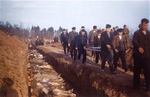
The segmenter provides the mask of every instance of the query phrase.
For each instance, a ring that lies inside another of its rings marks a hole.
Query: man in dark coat
[[[146,87],[146,91],[150,90],[149,89],[150,83],[150,61],[149,63],[150,57],[150,34],[148,30],[148,28],[149,20],[144,18],[144,19],[141,20],[140,29],[135,32],[133,38],[133,42],[134,50],[133,48],[134,64],[134,77],[133,75],[134,88],[139,88],[140,84],[140,78],[141,70],[143,69],[145,79]]]
[[[68,34],[64,28],[63,31],[60,37],[61,41],[64,51],[65,55],[66,54],[69,48],[68,47]]]
[[[125,41],[126,41],[124,36],[123,33],[123,28],[122,30],[121,28],[117,30],[117,34],[118,35],[114,36],[112,44],[113,44],[114,54],[113,60],[114,58],[113,62],[114,60],[114,71],[118,70],[117,69],[117,67],[118,63],[120,57],[122,65],[122,66],[126,73],[127,69],[127,67],[125,58],[125,54],[126,48],[125,49],[126,45],[125,47]]]
[[[93,45],[94,43],[94,47],[101,47],[101,31],[99,30],[98,29],[97,34],[94,38]],[[101,52],[100,51],[96,51],[95,54],[96,54],[95,61],[97,63],[98,63],[101,56]],[[99,48],[99,50],[100,50],[100,49]]]
[[[70,51],[71,57],[75,60],[76,60],[77,54],[77,48],[76,43],[76,39],[78,35],[77,31],[76,33],[76,29],[77,28],[73,27],[71,32],[69,34],[69,39],[68,43],[69,41],[68,46],[70,47]]]
[[[85,63],[86,59],[86,52],[87,42],[87,38],[86,31],[85,30],[81,30],[77,38],[77,42],[78,54],[78,59],[80,60],[82,54],[83,58],[82,59],[82,63]]]
[[[85,37],[88,38],[86,28],[85,30],[85,26],[81,26],[81,28],[79,32],[80,33],[82,33],[84,30],[85,34]]]
[[[113,70],[113,47],[112,49],[113,45],[112,47],[113,33],[111,31],[111,25],[107,24],[106,27],[106,31],[101,34],[101,46],[102,60],[102,65],[101,66],[103,67],[101,67],[103,71],[105,69],[105,65],[106,61],[108,62],[111,73]]]

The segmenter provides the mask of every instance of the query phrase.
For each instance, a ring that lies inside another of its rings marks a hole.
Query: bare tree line
[[[44,28],[39,27],[41,26],[33,26],[30,28],[24,28],[20,25],[14,24],[13,26],[12,24],[8,22],[4,22],[0,21],[0,30],[1,30],[8,34],[9,35],[13,36],[14,35],[19,37],[20,38],[26,39],[31,38],[33,39],[38,37],[44,39],[48,39],[52,40],[57,37],[58,38],[63,29],[62,27],[58,27],[60,28],[57,30],[54,29],[54,27]]]

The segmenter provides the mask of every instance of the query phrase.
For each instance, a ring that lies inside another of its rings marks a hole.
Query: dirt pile
[[[28,91],[26,79],[26,73],[27,55],[27,47],[23,42],[19,40],[14,36],[9,36],[3,32],[1,30],[0,32],[0,97],[28,97]]]

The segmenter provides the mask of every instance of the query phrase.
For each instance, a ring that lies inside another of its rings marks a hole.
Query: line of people
[[[97,29],[97,26],[93,26],[93,28],[88,34],[83,25],[80,30],[78,34],[75,27],[73,27],[71,32],[68,33],[65,29],[63,31],[60,37],[62,45],[63,45],[64,51],[65,54],[70,53],[71,56],[75,61],[78,57],[79,61],[82,56],[82,63],[85,63],[87,54],[86,48],[89,47],[101,47],[101,52],[92,50],[92,55],[95,55],[95,61],[97,64],[101,58],[101,67],[102,71],[105,71],[105,67],[106,61],[109,65],[109,69],[112,74],[116,74],[117,68],[117,66],[121,64],[121,66],[124,70],[126,73],[129,67],[133,67],[133,74],[134,72],[133,79],[133,85],[137,90],[140,86],[140,76],[142,69],[144,74],[145,80],[145,87],[146,91],[149,91],[150,81],[150,44],[149,46],[150,40],[150,35],[148,29],[149,20],[145,18],[143,18],[140,23],[139,28],[134,34],[132,40],[129,35],[129,31],[126,25],[123,26],[123,28],[116,27],[112,28],[110,24],[106,24],[106,28],[104,29]]]
[[[88,36],[87,38],[87,33],[84,26],[83,27],[82,25],[81,30],[78,34],[78,32],[76,32],[76,29],[77,28],[73,27],[71,32],[67,33],[65,29],[63,29],[63,31],[60,37],[61,42],[64,49],[64,53],[67,54],[67,52],[70,52],[71,57],[75,60],[78,58],[79,59],[81,59],[82,56],[82,63],[85,63],[86,61],[86,52],[85,48],[87,48],[87,42]]]

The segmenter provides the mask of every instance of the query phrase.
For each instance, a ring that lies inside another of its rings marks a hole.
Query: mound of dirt
[[[27,48],[26,44],[18,39],[14,36],[9,36],[3,32],[1,30],[0,33],[0,97],[28,97],[28,90],[26,78],[27,77],[26,73],[27,55]]]

